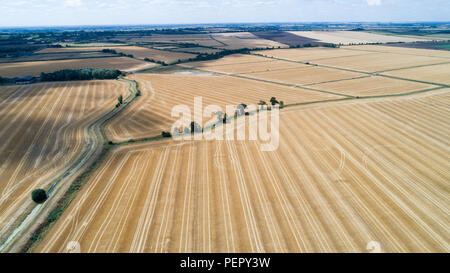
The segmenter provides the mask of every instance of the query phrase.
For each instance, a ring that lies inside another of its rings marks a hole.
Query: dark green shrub
[[[41,189],[36,189],[31,193],[31,197],[33,201],[39,204],[43,203],[47,199],[47,195],[45,190]]]

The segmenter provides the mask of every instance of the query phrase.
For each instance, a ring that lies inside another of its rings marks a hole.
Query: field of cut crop
[[[126,85],[117,81],[86,81],[84,82],[44,83],[25,86],[0,86],[0,149],[0,235],[0,241],[3,242],[6,232],[16,220],[20,219],[24,209],[32,204],[30,195],[33,190],[39,188],[46,188],[69,166],[73,163],[85,147],[87,136],[85,130],[86,126],[98,117],[113,108],[119,94],[126,94]]]
[[[146,58],[153,59],[157,61],[162,61],[168,63],[175,62],[179,60],[183,60],[196,57],[196,54],[191,54],[179,52],[166,51],[134,46],[127,46],[123,47],[107,47],[109,48],[125,54],[132,54],[135,58],[142,59]]]
[[[171,118],[171,111],[173,106],[181,104],[188,105],[193,113],[194,96],[202,96],[204,105],[216,104],[223,108],[225,113],[225,105],[235,105],[242,103],[256,105],[261,99],[269,103],[270,98],[274,96],[286,104],[334,99],[342,97],[329,94],[311,91],[305,89],[289,87],[257,81],[226,76],[173,75],[169,74],[136,74],[136,79],[139,83],[142,90],[142,96],[131,107],[127,109],[118,117],[108,124],[107,131],[109,137],[115,141],[122,141],[134,138],[139,138],[157,135],[163,131],[169,131],[172,125],[178,118]],[[205,122],[211,119],[204,117]]]
[[[130,71],[138,69],[149,68],[154,66],[154,64],[149,63],[125,57],[113,57],[109,58],[100,58],[78,59],[51,61],[18,62],[16,63],[0,63],[0,76],[5,77],[18,77],[30,75],[33,76],[39,76],[42,71],[46,73],[64,69],[96,68],[103,68],[118,69],[124,71]]]
[[[330,58],[343,57],[355,56],[362,55],[373,54],[373,52],[368,52],[352,50],[349,50],[345,48],[332,48],[316,47],[311,48],[289,49],[280,49],[260,51],[254,51],[253,53],[262,55],[267,57],[271,57],[289,60],[298,61],[304,61],[304,62]]]
[[[367,54],[355,56],[332,58],[326,58],[314,61],[314,63],[330,66],[368,72],[384,71],[423,65],[435,64],[448,62],[448,59],[439,57],[433,57],[414,55],[409,55],[389,53],[377,53],[375,54]]]
[[[404,78],[415,80],[432,82],[450,85],[450,62],[445,64],[413,68],[393,71],[387,72],[382,74],[384,74]]]
[[[420,41],[433,40],[430,38],[417,37],[413,38],[402,36],[386,35],[357,31],[290,31],[290,33],[312,39],[315,39],[321,42],[327,43],[342,44],[346,45],[351,44],[381,43],[396,42],[409,42]]]
[[[405,97],[350,101],[307,106],[283,111],[280,118],[280,147],[274,152],[261,152],[259,141],[197,141],[149,143],[115,148],[90,178],[69,207],[33,251],[37,252],[65,252],[69,241],[80,242],[81,252],[366,252],[368,243],[374,241],[379,243],[382,252],[450,252],[448,224],[449,139],[450,90],[444,89],[436,92]]]
[[[409,48],[397,46],[389,45],[360,45],[356,46],[349,46],[341,47],[341,49],[351,50],[356,51],[356,50],[360,51],[373,52],[388,53],[392,53],[406,55],[428,56],[431,57],[439,57],[443,58],[450,59],[450,52],[443,50],[431,50],[427,49]]]
[[[306,66],[301,68],[287,69],[280,69],[273,71],[267,71],[255,73],[243,73],[248,76],[260,79],[268,80],[285,83],[298,84],[315,84],[323,82],[332,81],[346,80],[361,77],[367,76],[364,74],[341,70],[334,69],[315,66]]]
[[[350,80],[331,82],[314,85],[315,88],[322,90],[343,94],[355,96],[366,96],[394,94],[399,94],[434,88],[437,86],[417,82],[400,80],[377,76],[370,76]]]

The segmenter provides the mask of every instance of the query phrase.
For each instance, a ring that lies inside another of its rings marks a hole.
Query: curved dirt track
[[[0,190],[0,231],[2,242],[7,238],[12,230],[27,212],[34,204],[30,198],[31,191],[37,188],[49,189],[55,179],[68,172],[74,163],[87,152],[94,139],[88,140],[87,128],[92,121],[103,115],[112,108],[119,94],[125,94],[126,85],[117,81],[89,81],[87,82],[62,82],[35,84],[21,87],[11,86],[2,87],[1,95],[6,95],[1,101],[2,106],[0,122],[3,126],[0,135],[3,141],[0,145],[0,151],[2,155],[0,162],[0,175],[1,179]]]
[[[448,158],[450,144],[449,137],[450,91],[445,89],[431,93],[398,98],[347,101],[334,104],[329,103],[283,111],[280,118],[280,147],[274,152],[262,152],[257,141],[206,141],[147,143],[115,148],[92,176],[63,215],[34,250],[38,252],[64,252],[69,241],[80,242],[82,252],[365,252],[367,244],[372,241],[380,242],[382,252],[450,252],[448,228],[450,166]]]

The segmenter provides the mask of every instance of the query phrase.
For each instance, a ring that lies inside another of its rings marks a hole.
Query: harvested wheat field
[[[182,64],[180,66],[215,72],[224,73],[234,74],[247,73],[251,73],[269,71],[286,69],[299,68],[304,68],[309,66],[299,63],[271,59],[259,56],[249,55],[235,54],[216,60],[207,61],[193,62]]]
[[[108,57],[106,58],[73,59],[69,60],[47,61],[21,62],[15,63],[0,63],[0,76],[5,77],[19,77],[28,75],[35,76],[39,76],[41,72],[50,73],[58,70],[67,69],[96,68],[103,68],[118,69],[124,71],[131,71],[139,69],[149,68],[155,65],[125,57]]]
[[[218,105],[224,109],[226,105],[235,105],[242,103],[256,105],[260,100],[264,100],[268,103],[269,99],[274,96],[286,104],[336,99],[343,97],[330,94],[317,92],[299,88],[289,87],[257,81],[226,76],[173,75],[169,74],[136,74],[136,79],[139,83],[142,90],[142,96],[130,107],[109,123],[106,128],[109,137],[114,141],[123,141],[133,138],[140,138],[158,135],[163,131],[169,131],[172,125],[178,118],[171,118],[171,108],[182,103],[193,109],[194,97],[202,96],[204,106],[212,104]],[[212,119],[205,117],[204,121]]]
[[[426,56],[433,57],[438,57],[448,59],[450,59],[450,52],[443,50],[438,50],[422,49],[402,47],[393,46],[385,45],[360,45],[356,46],[349,46],[341,47],[341,49],[349,50],[354,51],[365,51],[369,53],[371,52],[388,53],[392,53],[406,55]]]
[[[314,85],[314,88],[346,95],[357,96],[391,95],[396,94],[400,94],[436,88],[437,86],[429,84],[420,83],[416,82],[389,78],[378,76],[370,76],[348,80],[325,83]]]
[[[310,85],[317,84],[323,82],[327,82],[352,79],[362,77],[367,77],[367,75],[359,73],[323,67],[313,66],[306,66],[306,64],[303,68],[287,69],[280,69],[273,71],[253,73],[243,73],[247,76],[260,79],[293,84],[301,84]]]
[[[422,41],[433,40],[430,38],[422,38],[414,37],[414,38],[402,36],[386,35],[365,32],[357,31],[290,31],[290,33],[301,36],[317,40],[321,42],[327,43],[342,44],[346,45],[351,44],[381,43],[396,42],[407,42]]]
[[[364,55],[372,54],[377,52],[368,52],[353,50],[349,50],[345,48],[336,48],[316,47],[311,48],[302,48],[266,50],[264,51],[254,51],[253,53],[267,57],[270,57],[288,60],[297,61],[311,61],[331,58],[344,57]]]
[[[280,119],[280,147],[273,152],[262,152],[258,141],[192,141],[142,144],[115,148],[90,178],[69,207],[37,246],[34,252],[64,252],[69,241],[80,242],[82,252],[365,252],[367,244],[372,241],[380,242],[381,252],[450,252],[448,224],[449,206],[449,139],[450,89],[418,95],[398,98],[347,101],[283,110]]]
[[[122,47],[109,47],[107,48],[115,50],[118,52],[126,54],[130,54],[139,59],[143,59],[147,58],[152,59],[158,61],[162,61],[167,63],[171,63],[175,62],[179,60],[184,60],[197,57],[195,54],[184,53],[180,52],[166,51],[134,46],[126,46]]]
[[[298,68],[306,68],[307,66],[303,64],[299,63],[288,62],[284,61],[261,58],[262,59],[246,62],[243,58],[242,63],[236,63],[216,65],[212,63],[207,62],[195,63],[187,63],[180,66],[199,69],[214,72],[234,74],[253,73],[260,72],[273,71]]]
[[[434,64],[447,63],[449,59],[444,59],[439,57],[435,57],[411,55],[388,53],[379,53],[375,54],[365,54],[363,55],[324,59],[314,61],[314,63],[340,68],[344,68],[367,72],[376,72],[387,71],[396,69],[413,67],[417,66]]]
[[[450,85],[450,62],[446,64],[436,65],[421,67],[391,71],[382,74],[414,80],[432,82]]]
[[[0,147],[0,233],[5,236],[16,220],[21,219],[23,210],[31,205],[30,193],[37,188],[46,188],[71,165],[85,149],[87,136],[86,127],[97,118],[113,108],[119,94],[126,94],[126,85],[118,81],[86,81],[84,82],[64,82],[35,84],[27,86],[0,86],[0,136],[1,140]],[[1,243],[6,238],[0,237]]]

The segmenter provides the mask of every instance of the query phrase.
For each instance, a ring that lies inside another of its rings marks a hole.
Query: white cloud
[[[381,0],[366,0],[368,5],[371,6],[377,6],[381,5]]]
[[[77,7],[82,5],[82,1],[80,0],[66,0],[65,3],[66,6],[73,7]]]

